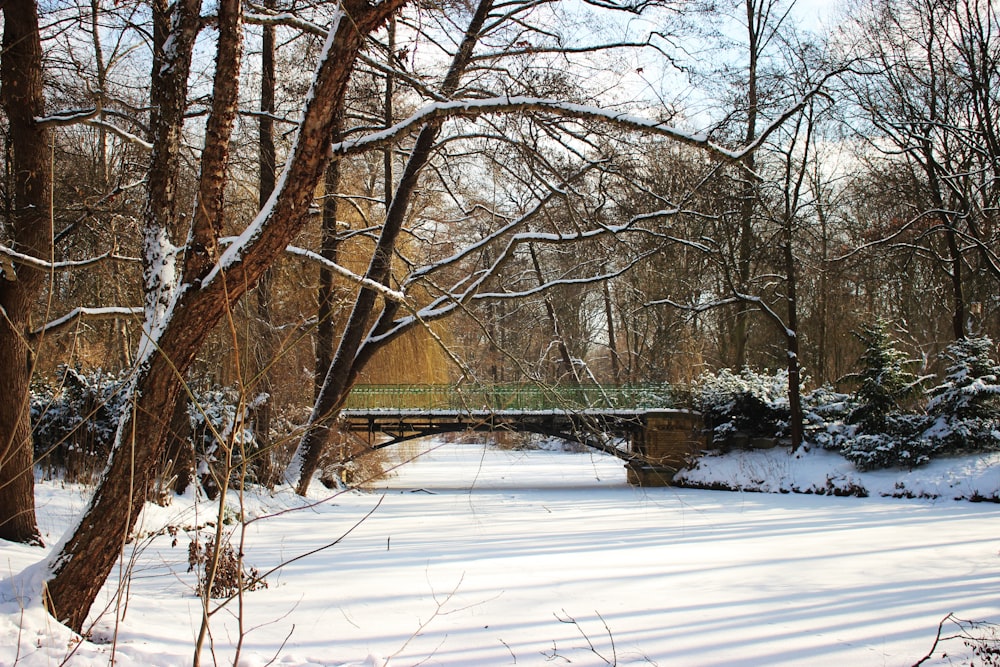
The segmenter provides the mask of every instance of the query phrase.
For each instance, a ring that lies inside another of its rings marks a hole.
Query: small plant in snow
[[[188,554],[189,571],[198,570],[199,578],[196,593],[203,597],[207,591],[212,599],[226,598],[236,595],[240,590],[247,591],[266,589],[268,585],[256,568],[246,568],[231,545],[223,545],[217,556],[212,541],[203,546],[197,538],[189,543]]]

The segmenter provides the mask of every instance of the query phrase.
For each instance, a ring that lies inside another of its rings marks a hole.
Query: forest
[[[100,473],[89,508],[46,565],[48,609],[78,632],[147,499],[198,483],[224,495],[231,483],[290,484],[302,495],[343,450],[335,422],[354,386],[434,384],[641,385],[697,386],[705,378],[780,378],[788,446],[802,445],[816,396],[862,396],[850,416],[877,450],[887,430],[930,432],[935,414],[961,417],[960,440],[998,447],[1000,304],[1000,14],[990,0],[849,0],[818,21],[813,9],[780,0],[370,0],[152,1],[3,0],[0,106],[5,165],[0,195],[0,539],[39,544],[33,490],[35,467],[87,467]],[[920,411],[920,425],[890,413]]]

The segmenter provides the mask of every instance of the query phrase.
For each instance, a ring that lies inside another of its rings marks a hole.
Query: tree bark
[[[275,334],[271,304],[274,270],[270,267],[262,276],[256,289],[257,340],[252,353],[254,395],[267,394],[267,398],[255,408],[252,415],[254,438],[260,453],[253,464],[256,480],[269,484],[274,478],[270,436],[273,406],[272,365],[278,352],[278,342]],[[258,197],[259,207],[263,207],[273,192],[276,181],[276,153],[274,139],[274,121],[272,116],[275,110],[275,26],[264,24],[262,37],[260,114],[258,129],[258,158],[259,170]],[[264,8],[274,10],[275,0],[265,0]]]
[[[318,303],[314,379],[314,401],[318,399],[327,373],[332,364],[335,347],[336,334],[334,317],[335,303],[334,273],[327,265],[321,265],[319,271]],[[338,194],[341,174],[339,162],[332,162],[325,173],[325,194],[322,211],[320,254],[325,259],[335,263],[338,259],[339,239],[337,226],[338,212]],[[340,135],[340,121],[337,122],[336,135]]]
[[[741,175],[739,194],[740,198],[736,273],[737,289],[744,293],[748,290],[755,240],[754,218],[757,206],[757,188],[754,178],[756,167],[755,153],[749,152],[742,162],[745,170]],[[747,26],[748,48],[747,117],[744,132],[744,145],[751,145],[756,138],[759,99],[758,86],[758,65],[760,53],[760,41],[768,0],[745,0]],[[730,336],[734,366],[738,369],[747,365],[747,348],[749,336],[750,311],[738,303],[734,318],[734,325]]]
[[[12,176],[13,206],[9,220],[15,250],[51,261],[52,230],[51,223],[52,172],[48,131],[34,120],[44,114],[42,55],[37,10],[34,0],[9,0],[3,4],[4,22],[3,49],[0,65],[0,102],[9,122],[10,160],[8,167]],[[5,397],[0,403],[0,539],[41,545],[41,539],[36,522],[33,489],[33,452],[30,421],[30,383],[33,361],[27,337],[30,309],[44,288],[46,273],[28,266],[18,265],[14,276],[4,273],[0,278],[0,349],[0,387],[4,387]]]

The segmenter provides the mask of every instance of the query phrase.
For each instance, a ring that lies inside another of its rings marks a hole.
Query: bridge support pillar
[[[642,460],[630,462],[626,465],[628,483],[637,486],[670,486],[675,474],[705,447],[705,439],[703,418],[700,414],[683,411],[651,411],[646,414],[644,426],[635,436],[632,443],[632,451],[640,456]]]

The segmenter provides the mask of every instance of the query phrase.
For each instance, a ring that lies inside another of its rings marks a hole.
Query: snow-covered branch
[[[119,255],[110,251],[87,259],[53,262],[16,251],[8,246],[0,243],[0,255],[13,261],[33,268],[45,271],[56,271],[85,268],[106,260],[133,262],[140,262],[139,258],[130,257]],[[8,280],[16,280],[16,275],[7,275],[8,271],[13,271],[13,264],[5,262],[4,277]]]
[[[86,124],[107,130],[121,139],[138,147],[146,151],[152,151],[153,145],[149,142],[136,135],[122,129],[111,123],[92,118],[85,121]]]
[[[290,254],[306,258],[322,265],[341,276],[378,292],[385,298],[393,301],[402,302],[406,301],[406,294],[401,290],[394,290],[385,285],[366,278],[324,257],[319,253],[300,247],[289,245],[284,249]],[[221,237],[218,242],[223,245],[229,245],[239,241],[239,237]]]
[[[684,144],[704,149],[724,160],[737,162],[756,150],[780,126],[800,111],[810,98],[821,91],[822,83],[812,89],[800,100],[780,115],[760,133],[755,141],[738,149],[729,149],[710,140],[706,135],[688,132],[668,124],[639,116],[556,99],[521,96],[505,96],[486,99],[437,102],[424,106],[406,119],[390,127],[360,138],[336,143],[332,146],[332,153],[342,156],[359,153],[388,144],[419,127],[451,118],[462,117],[470,118],[488,114],[507,114],[534,111],[577,120],[589,120],[607,123],[626,130],[666,137]]]
[[[514,48],[480,54],[472,58],[472,62],[490,61],[513,56],[523,56],[549,53],[566,54],[586,54],[622,48],[638,48],[651,47],[661,52],[660,48],[653,44],[651,38],[643,41],[629,42],[619,42],[603,44],[596,44],[572,47],[561,45],[548,46],[527,44],[523,45],[515,44]]]
[[[291,254],[307,258],[312,261],[318,262],[335,273],[352,281],[365,286],[378,292],[387,299],[399,302],[405,302],[406,296],[402,290],[394,290],[387,286],[364,277],[332,261],[313,251],[294,246],[287,246],[286,251]]]
[[[245,12],[243,16],[244,23],[259,25],[281,25],[298,29],[306,33],[326,38],[329,28],[302,18],[295,14],[288,12],[277,12],[249,2],[247,6],[251,11]]]
[[[99,308],[77,307],[66,314],[32,331],[30,335],[30,339],[36,339],[44,335],[56,333],[61,330],[75,325],[82,321],[103,321],[143,315],[144,309],[140,307],[103,307]]]
[[[80,124],[85,124],[107,130],[125,141],[148,151],[152,150],[153,146],[150,142],[113,124],[100,119],[100,115],[107,112],[99,107],[91,107],[93,108],[68,110],[47,116],[34,118],[38,125],[58,127]]]

